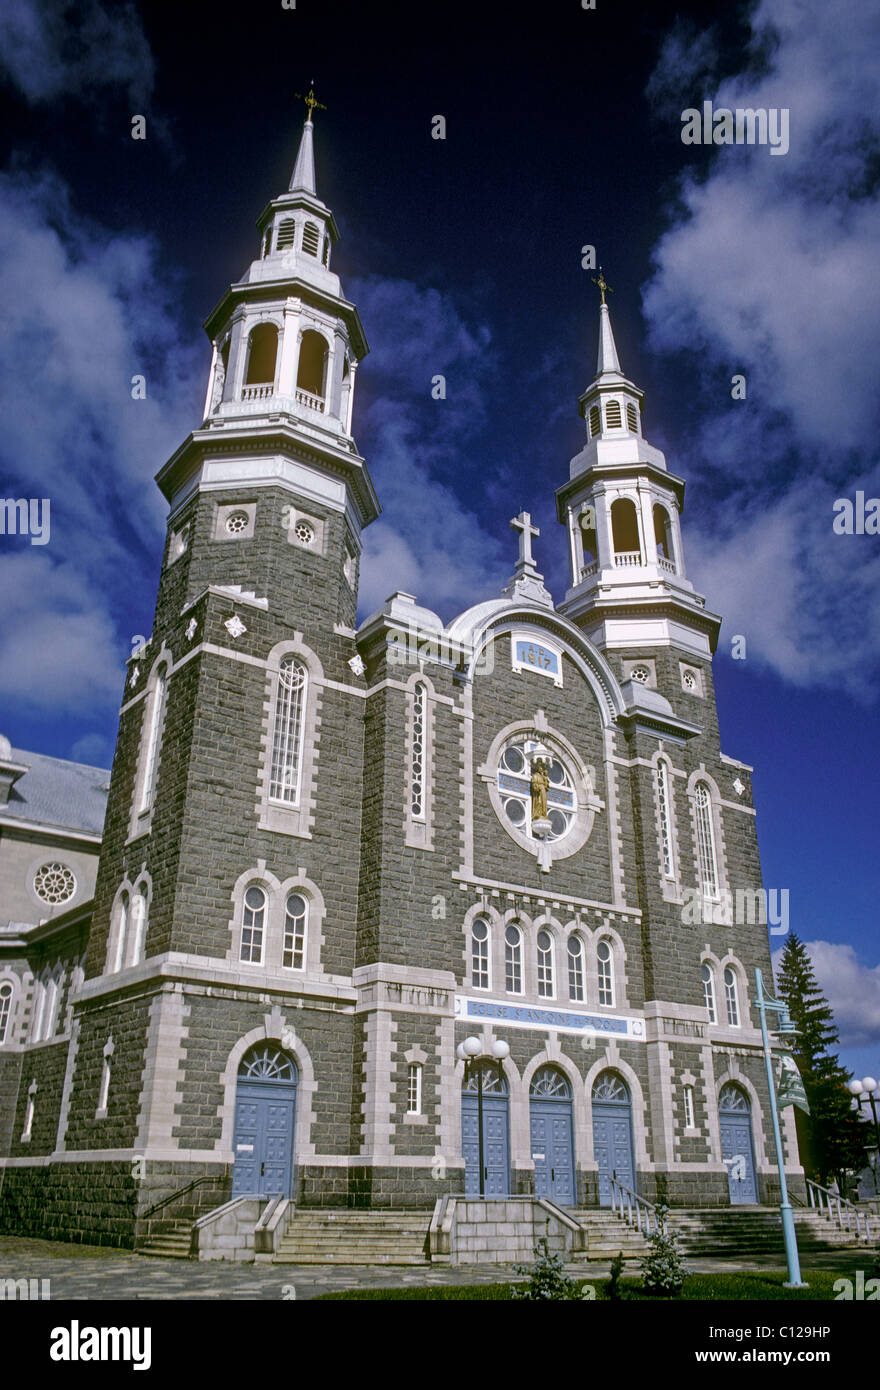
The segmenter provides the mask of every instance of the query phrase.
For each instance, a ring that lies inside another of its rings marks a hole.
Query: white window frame
[[[270,899],[268,890],[263,883],[255,880],[248,884],[242,896],[239,944],[239,961],[241,965],[262,966],[264,962],[268,924]],[[259,910],[262,919],[259,926],[259,958],[253,956],[253,934],[256,929],[253,923],[248,924],[245,917],[246,912],[255,915]],[[247,903],[247,895],[252,890],[258,890],[262,895],[263,901],[261,909],[253,908]],[[251,932],[247,958],[243,955],[245,944],[245,931]]]
[[[597,983],[597,1000],[599,1007],[615,1007],[616,994],[615,985],[615,953],[613,941],[603,935],[596,943]],[[599,953],[602,946],[606,947],[608,951],[608,960],[603,960]],[[603,994],[611,997],[603,999]]]
[[[0,1046],[11,1040],[12,1027],[14,1012],[14,1003],[16,995],[16,988],[11,979],[0,979]]]
[[[692,1129],[695,1127],[694,1114],[694,1106],[693,1087],[690,1083],[683,1086],[683,1102],[684,1124],[685,1129]]]
[[[111,973],[118,973],[123,967],[124,963],[131,909],[131,894],[128,888],[123,888],[120,892],[116,909],[115,932],[115,938],[113,942],[113,963]]]
[[[274,686],[272,721],[272,738],[269,753],[269,801],[285,808],[299,808],[302,791],[303,756],[305,740],[305,730],[309,688],[309,673],[307,665],[294,653],[289,653],[281,658]],[[285,758],[289,763],[292,744],[296,780],[292,795],[280,795],[276,789],[284,790]],[[284,679],[285,670],[296,668],[301,674],[301,682],[297,685],[288,685]],[[297,727],[291,730],[294,718],[296,708]],[[290,697],[282,699],[284,691],[291,692]]]
[[[700,879],[701,891],[704,898],[710,901],[720,901],[720,882],[713,799],[711,788],[706,781],[698,781],[694,789],[694,806],[697,858]]]
[[[37,1091],[36,1083],[32,1081],[27,1094],[27,1099],[24,1128],[21,1137],[20,1142],[30,1142],[32,1138],[32,1131],[35,1114],[35,1098]]]
[[[504,974],[505,992],[510,994],[519,995],[524,995],[524,980],[523,957],[524,935],[523,929],[517,922],[507,921],[504,926],[503,946],[504,950]],[[518,941],[514,943],[509,942],[507,938],[507,932],[512,929],[518,933]],[[515,988],[509,981],[518,977],[519,987]]]
[[[405,752],[406,762],[404,828],[406,846],[433,851],[434,820],[433,811],[433,769],[435,698],[433,684],[419,671],[407,683],[407,692]],[[416,811],[414,788],[417,782],[421,788],[421,809]],[[421,753],[416,751],[416,741],[421,732]]]
[[[675,855],[671,800],[671,779],[669,763],[663,758],[659,758],[656,767],[655,783],[660,824],[660,837],[661,859],[664,878],[668,881],[674,881],[676,877],[675,868]]]
[[[407,1114],[414,1115],[422,1115],[422,1092],[423,1070],[422,1064],[418,1062],[409,1062],[407,1077]]]
[[[474,917],[469,926],[468,959],[468,979],[470,989],[490,990],[492,981],[491,963],[492,951],[492,922],[487,914],[479,913]],[[486,926],[487,934],[483,942],[474,936],[474,929],[478,921]],[[485,984],[477,984],[474,978],[477,955],[479,958],[481,968],[478,973],[485,976]],[[479,952],[474,948],[479,944]]]
[[[556,998],[555,987],[555,964],[554,960],[555,946],[555,939],[553,934],[545,924],[539,924],[536,931],[535,942],[535,951],[537,990],[538,997],[544,999],[552,999]],[[549,946],[543,951],[540,945],[540,938],[543,932],[549,939]]]
[[[566,944],[568,975],[568,993],[569,1001],[573,1003],[586,1003],[585,953],[584,940],[576,933],[572,933]],[[577,993],[573,992],[572,983],[572,963],[576,959],[577,965],[575,972],[577,980]],[[576,958],[572,956],[570,947],[573,942],[577,943],[579,950]]]
[[[741,1011],[739,997],[737,971],[729,964],[724,967],[722,975],[725,997],[726,1020],[729,1027],[741,1028]]]
[[[167,703],[168,679],[168,667],[163,661],[156,666],[149,697],[149,708],[146,714],[147,729],[144,764],[138,802],[137,815],[139,819],[150,812],[154,804],[164,722]]]
[[[284,918],[282,927],[281,960],[282,969],[298,972],[305,972],[308,958],[308,938],[310,903],[308,895],[299,888],[292,888],[285,894],[283,905]],[[304,904],[304,912],[302,916],[302,931],[289,931],[289,922],[292,920],[288,911],[288,904],[292,896],[298,896]],[[287,965],[284,958],[289,950],[294,962]],[[301,964],[295,964],[297,954],[301,955]],[[297,940],[302,941],[298,950],[296,944]],[[288,938],[291,938],[292,944],[288,947]]]
[[[320,696],[324,681],[322,668],[316,656],[302,642],[298,633],[294,639],[279,644],[270,652],[266,665],[266,691],[264,705],[263,734],[256,808],[259,828],[277,833],[311,839],[310,825],[314,822],[314,789],[318,755]],[[273,776],[282,664],[290,660],[298,662],[305,672],[305,680],[301,692],[301,715],[297,769],[297,794],[295,803],[273,796]]]
[[[701,978],[704,1000],[704,1007],[706,1007],[710,1024],[717,1024],[718,1016],[715,974],[712,963],[704,959],[701,963]],[[703,972],[708,972],[708,976]]]

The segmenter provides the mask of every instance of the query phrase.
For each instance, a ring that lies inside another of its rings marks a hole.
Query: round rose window
[[[509,744],[503,751],[498,765],[497,786],[504,814],[514,828],[524,834],[533,835],[533,820],[549,822],[549,829],[534,837],[554,841],[563,838],[574,824],[576,813],[576,799],[572,775],[556,754],[534,739],[523,738]]]

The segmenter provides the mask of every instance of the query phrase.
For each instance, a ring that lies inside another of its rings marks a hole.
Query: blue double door
[[[234,1139],[235,1158],[232,1195],[290,1196],[292,1189],[296,1086],[275,1083],[239,1081],[236,1096]]]
[[[751,1118],[750,1113],[725,1113],[719,1113],[722,1159],[727,1169],[730,1200],[732,1204],[753,1204],[759,1201],[753,1152]]]
[[[594,1101],[592,1109],[594,1146],[594,1155],[597,1165],[599,1205],[604,1208],[612,1205],[611,1179],[615,1176],[618,1181],[635,1192],[635,1172],[631,1112],[629,1104],[604,1104]]]
[[[575,1206],[575,1183],[572,1109],[570,1100],[543,1100],[531,1099],[530,1106],[531,1155],[534,1166],[535,1195],[548,1198],[563,1206]]]
[[[484,1095],[482,1100],[483,1116],[483,1134],[484,1196],[508,1196],[510,1191],[510,1160],[509,1151],[508,1096]],[[462,1095],[462,1145],[465,1164],[465,1193],[469,1196],[480,1196],[479,1135],[479,1118],[478,1095],[465,1091]]]

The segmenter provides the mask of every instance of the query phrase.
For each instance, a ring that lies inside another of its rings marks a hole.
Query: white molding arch
[[[236,1093],[239,1063],[250,1047],[262,1041],[273,1041],[294,1060],[298,1072],[296,1105],[294,1121],[294,1165],[307,1163],[315,1157],[315,1147],[311,1137],[315,1117],[313,1103],[316,1087],[314,1067],[309,1051],[294,1029],[287,1024],[283,1013],[276,1008],[272,1015],[266,1015],[263,1023],[243,1035],[232,1047],[221,1077],[224,1098],[220,1108],[221,1134],[214,1147],[219,1161],[234,1163],[233,1149]]]
[[[596,1060],[589,1069],[584,1079],[585,1098],[589,1108],[590,1123],[585,1128],[585,1154],[593,1170],[597,1169],[593,1144],[592,1107],[592,1090],[598,1076],[607,1071],[619,1072],[630,1092],[634,1153],[636,1175],[641,1171],[653,1171],[654,1165],[648,1156],[646,1136],[648,1121],[648,1109],[638,1076],[632,1068],[620,1055],[614,1044],[606,1048],[604,1055]]]

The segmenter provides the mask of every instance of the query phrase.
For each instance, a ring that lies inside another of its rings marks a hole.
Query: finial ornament
[[[312,114],[314,109],[320,109],[327,110],[326,105],[317,101],[314,93],[313,80],[310,80],[310,84],[308,94],[304,96],[299,93],[295,94],[296,98],[304,101],[308,109],[307,122],[312,123]]]
[[[614,293],[613,289],[608,285],[605,279],[602,267],[600,265],[598,277],[592,277],[592,282],[599,287],[601,296],[601,304],[606,305],[606,293]]]

